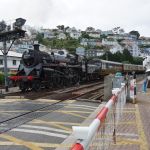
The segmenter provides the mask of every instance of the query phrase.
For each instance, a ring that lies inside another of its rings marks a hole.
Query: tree
[[[86,38],[89,39],[90,38],[88,34],[87,33],[83,31],[82,34],[82,38]]]
[[[137,36],[137,40],[140,36],[140,35],[138,31],[133,31],[135,30],[131,31],[130,30],[129,34]]]
[[[59,25],[56,27],[60,30],[63,30],[63,32],[65,28],[64,25]]]
[[[43,34],[39,33],[36,35],[36,39],[39,43],[43,43],[43,36],[44,38]]]
[[[130,61],[128,62],[133,63],[133,57],[128,50],[129,49],[124,49],[123,52],[123,56],[124,54],[122,62],[123,61]]]
[[[143,58],[139,57],[134,57],[133,59],[133,63],[138,65],[142,65],[143,63]]]
[[[114,61],[121,62],[123,61],[123,54],[119,51],[117,51],[112,57],[113,62]]]
[[[65,30],[65,31],[70,27],[68,26],[64,28]]]
[[[108,37],[104,34],[103,34],[99,37],[102,39],[106,39]]]
[[[2,20],[0,23],[0,32],[5,30],[7,25],[6,25],[5,21]]]
[[[100,57],[100,58],[105,60],[112,61],[113,61],[112,58],[113,58],[113,54],[109,51],[107,51],[104,53],[105,54]]]

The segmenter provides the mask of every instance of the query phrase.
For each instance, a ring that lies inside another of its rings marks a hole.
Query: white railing
[[[126,86],[123,82],[122,85],[121,83],[122,87],[119,89],[120,88],[116,88],[112,90],[112,94],[113,94],[111,98],[106,104],[100,111],[97,115],[96,117],[91,124],[87,127],[73,126],[73,134],[76,140],[76,143],[72,146],[71,150],[104,150],[108,149],[109,145],[114,141],[115,143],[115,136],[116,128],[122,113],[124,106],[126,102],[127,91]]]

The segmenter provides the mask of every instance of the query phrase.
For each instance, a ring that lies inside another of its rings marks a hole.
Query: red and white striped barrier
[[[126,95],[126,91],[125,84],[122,84],[122,88],[120,89],[117,88],[113,90],[112,91],[113,96],[111,98],[101,110],[93,121],[90,125],[91,126],[85,127],[75,126],[71,127],[73,128],[73,134],[77,141],[73,146],[71,149],[72,150],[88,150],[91,142],[96,133],[100,130],[102,124],[105,120],[108,113],[112,106],[116,103],[118,99],[118,95],[120,97],[119,99],[123,101],[123,103],[125,103]]]

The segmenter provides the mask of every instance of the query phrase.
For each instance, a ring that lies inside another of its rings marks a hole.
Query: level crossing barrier
[[[109,101],[106,104],[100,111],[97,115],[96,117],[91,124],[87,127],[73,126],[73,135],[75,138],[77,142],[72,146],[71,150],[104,150],[108,149],[110,145],[114,140],[115,143],[116,128],[118,124],[120,118],[123,111],[124,106],[126,102],[127,90],[125,83],[121,83],[121,88],[116,88],[112,90],[112,94],[113,94]]]

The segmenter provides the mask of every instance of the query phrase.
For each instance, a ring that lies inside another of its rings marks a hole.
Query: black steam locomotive
[[[77,55],[72,55],[61,50],[56,53],[53,53],[49,54],[45,52],[40,51],[39,49],[39,45],[35,43],[34,48],[34,50],[29,50],[23,53],[20,65],[18,69],[18,71],[16,75],[9,78],[13,83],[13,85],[19,85],[19,87],[22,91],[26,91],[30,89],[36,91],[37,91],[42,87],[46,88],[55,87],[59,87],[75,85],[76,84],[83,80],[92,80],[99,77],[100,66],[98,62],[96,60],[95,65],[91,60],[91,63],[85,59],[81,58]]]
[[[58,87],[71,86],[76,84],[80,82],[81,81],[87,81],[96,79],[104,76],[110,73],[115,73],[118,71],[124,73],[130,73],[132,72],[141,73],[145,72],[143,66],[139,65],[130,64],[126,64],[115,62],[98,59],[92,59],[88,60],[77,55],[72,55],[68,53],[65,51],[61,50],[56,53],[51,53],[49,54],[45,52],[40,51],[39,49],[39,45],[35,43],[34,48],[34,50],[29,50],[23,53],[20,65],[18,69],[18,71],[16,75],[9,78],[13,83],[13,85],[19,85],[19,86],[22,91],[26,91],[30,89],[36,91],[37,91],[42,87],[47,88],[54,87]]]

